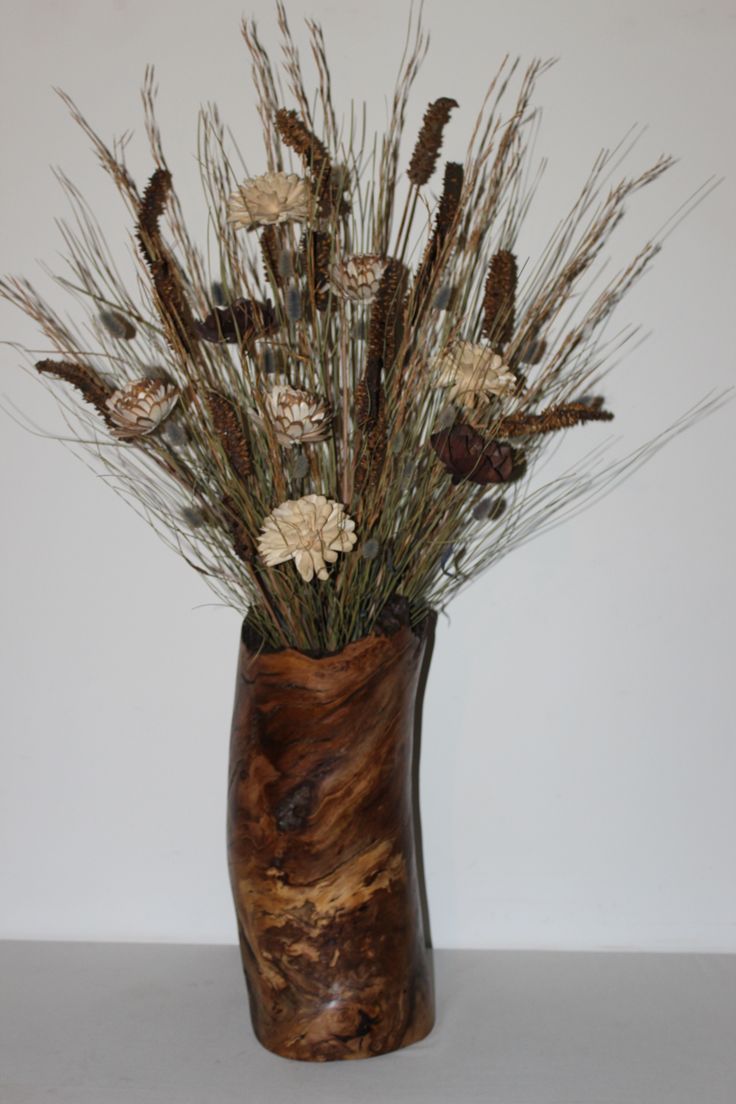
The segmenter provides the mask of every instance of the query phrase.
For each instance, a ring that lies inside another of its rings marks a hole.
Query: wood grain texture
[[[266,1048],[285,1057],[315,1061],[369,1057],[417,1042],[432,1029],[434,1010],[430,965],[420,905],[412,808],[412,758],[416,692],[426,642],[405,626],[390,636],[369,636],[333,656],[315,659],[293,650],[257,654],[241,643],[231,746],[228,818],[228,854],[244,968],[256,1036]]]

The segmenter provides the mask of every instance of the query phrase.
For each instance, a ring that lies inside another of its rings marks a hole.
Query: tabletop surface
[[[435,951],[438,1024],[429,1038],[411,1048],[370,1060],[312,1065],[278,1058],[264,1051],[253,1038],[237,948],[224,946],[0,942],[0,1101],[4,1104],[193,1104],[413,1104],[726,1104],[736,1103],[736,956],[488,951]]]

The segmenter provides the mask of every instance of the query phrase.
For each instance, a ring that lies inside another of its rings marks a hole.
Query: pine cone
[[[487,442],[472,426],[458,422],[451,428],[432,435],[430,441],[439,458],[452,478],[453,485],[465,480],[478,484],[503,483],[510,479],[514,465],[514,450],[506,443],[493,439]]]

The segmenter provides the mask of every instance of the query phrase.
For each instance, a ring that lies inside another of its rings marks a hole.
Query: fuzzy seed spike
[[[86,402],[94,407],[108,426],[112,426],[107,405],[107,401],[113,393],[113,389],[90,367],[79,363],[65,360],[55,361],[47,359],[36,362],[35,367],[39,374],[53,376],[66,382],[78,390]]]
[[[250,447],[242,427],[242,421],[234,404],[222,394],[211,390],[205,394],[213,425],[232,470],[242,482],[246,482],[252,473],[252,459]]]
[[[431,103],[425,113],[422,126],[413,152],[408,171],[409,181],[418,188],[425,185],[433,175],[441,148],[444,128],[449,120],[452,109],[460,106],[454,99],[443,97]]]
[[[491,259],[486,280],[483,307],[483,333],[494,346],[505,347],[512,339],[515,322],[515,302],[518,276],[516,259],[513,253],[507,250],[500,250]]]
[[[547,433],[592,421],[611,421],[614,417],[613,413],[605,410],[598,403],[571,402],[571,403],[552,405],[538,414],[521,413],[507,416],[496,425],[497,435],[502,438],[506,438]]]
[[[332,162],[327,148],[300,118],[296,111],[281,108],[276,112],[275,121],[276,129],[284,144],[298,154],[313,180],[321,211],[324,215],[337,208],[341,214],[347,214],[349,209],[340,192],[334,185],[332,174]]]
[[[171,343],[175,351],[178,344],[186,355],[191,355],[196,345],[197,336],[194,318],[185,294],[179,272],[163,241],[159,224],[171,192],[172,178],[168,170],[157,169],[151,177],[142,197],[139,209],[136,236],[141,253],[150,271],[155,290],[158,309],[167,330],[174,339]]]

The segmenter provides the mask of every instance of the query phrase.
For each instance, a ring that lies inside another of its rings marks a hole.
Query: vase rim
[[[375,630],[333,651],[317,652],[288,647],[276,648],[266,645],[248,622],[247,615],[243,620],[241,627],[241,645],[251,659],[256,660],[262,656],[275,659],[297,658],[301,661],[319,665],[326,661],[338,659],[342,661],[352,658],[356,651],[363,652],[372,651],[376,646],[384,647],[389,641],[396,645],[413,637],[420,644],[430,635],[437,618],[436,611],[429,609],[415,626],[405,622],[391,631],[376,632]]]

